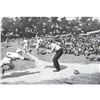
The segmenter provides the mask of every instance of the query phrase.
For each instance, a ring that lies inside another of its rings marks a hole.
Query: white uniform
[[[24,60],[24,57],[20,55],[23,54],[21,52],[23,51],[21,49],[17,49],[16,52],[8,52],[6,53],[6,57],[3,58],[0,63],[0,67],[3,68],[1,70],[3,75],[4,73],[4,71],[7,70],[14,69],[15,66],[12,61],[15,60],[19,59]],[[8,65],[6,69],[5,65]]]
[[[2,67],[4,67],[2,66],[10,63],[12,59],[7,57],[5,57],[1,60],[0,65]]]
[[[6,57],[3,58],[0,63],[0,66],[3,67],[4,65],[11,64],[13,60],[19,59],[23,60],[24,58],[24,57],[17,53],[11,52],[7,52]]]
[[[13,52],[7,52],[7,57],[12,58],[14,60],[19,59],[23,60],[24,58],[24,57],[17,53]]]

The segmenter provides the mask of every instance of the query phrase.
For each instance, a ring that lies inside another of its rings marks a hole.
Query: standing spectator
[[[29,48],[28,44],[28,40],[25,38],[23,42],[24,42],[24,46],[25,54],[27,52]]]
[[[36,45],[36,49],[39,54],[39,49],[42,41],[44,41],[39,37],[38,36],[36,43],[37,41]]]
[[[8,47],[9,39],[7,36],[5,43],[5,47],[8,48],[9,46]]]

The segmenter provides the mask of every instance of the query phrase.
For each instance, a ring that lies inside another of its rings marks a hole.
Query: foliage
[[[69,34],[69,33],[73,35],[75,37],[76,37],[80,34],[82,33],[86,33],[86,32],[100,29],[100,23],[98,19],[94,19],[93,17],[75,17],[75,18],[71,20],[67,19],[67,17],[63,17],[59,19],[58,17],[12,17],[14,18],[7,17],[3,17],[2,20],[2,31],[1,35],[2,39],[5,38],[9,37],[12,38],[16,38],[20,37],[22,38],[26,37],[28,38],[35,37],[36,35],[40,36],[53,35],[53,36],[58,35]]]

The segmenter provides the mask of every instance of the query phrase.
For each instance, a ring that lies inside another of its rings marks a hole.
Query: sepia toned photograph
[[[1,56],[0,63],[0,84],[28,84],[62,84],[70,85],[79,84],[100,84],[100,17],[70,17],[66,16],[62,17],[57,16],[51,17],[31,17],[27,16],[29,17],[1,17],[0,20],[0,33],[1,39],[0,37],[1,43],[0,47],[1,51],[0,56]]]

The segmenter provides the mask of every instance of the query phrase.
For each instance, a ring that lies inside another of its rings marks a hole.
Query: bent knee
[[[53,58],[52,60],[53,62],[57,62],[57,59]]]

